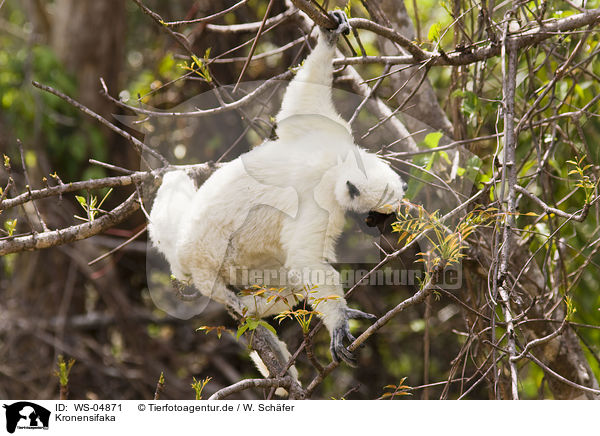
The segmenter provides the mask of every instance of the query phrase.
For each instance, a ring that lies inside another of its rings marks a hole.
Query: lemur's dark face
[[[370,211],[367,216],[364,220],[366,225],[369,227],[379,227],[384,225],[387,219],[393,216],[395,214],[385,214],[378,212],[374,211]]]

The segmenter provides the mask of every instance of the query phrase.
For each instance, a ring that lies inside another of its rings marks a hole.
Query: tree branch
[[[309,0],[290,0],[296,7],[302,11],[317,25],[324,28],[329,29],[335,29],[337,26],[337,24],[328,14],[314,6],[314,4]]]
[[[247,389],[254,388],[277,388],[282,387],[289,390],[293,380],[290,375],[282,378],[256,379],[247,379],[239,381],[214,393],[208,400],[221,400],[229,396]]]
[[[559,209],[554,208],[548,205],[543,201],[535,195],[530,192],[526,189],[517,184],[515,187],[516,191],[523,194],[543,209],[546,214],[551,214],[579,222],[583,222],[587,216],[590,208],[591,203],[585,203],[582,209],[576,213],[572,214],[563,211]]]
[[[105,231],[110,228],[121,222],[139,209],[140,205],[136,198],[135,193],[127,197],[129,198],[111,211],[93,221],[58,230],[32,234],[27,236],[20,236],[0,241],[0,256],[12,253],[30,250],[37,250],[56,246],[88,238]]]
[[[500,199],[506,203],[503,226],[503,235],[498,264],[497,273],[494,278],[494,286],[501,298],[507,331],[507,337],[512,397],[513,401],[519,399],[518,386],[518,374],[516,362],[513,358],[517,353],[516,348],[514,323],[510,305],[510,296],[508,290],[508,272],[509,260],[512,253],[513,234],[512,230],[516,225],[515,219],[516,209],[516,197],[515,188],[517,184],[517,174],[516,153],[517,141],[515,127],[515,98],[518,52],[513,39],[508,36],[508,30],[512,17],[512,13],[508,12],[506,21],[503,41],[502,62],[503,84],[504,141],[504,156],[502,170],[502,183],[500,191]],[[508,196],[506,200],[503,193],[508,187]]]
[[[394,30],[381,25],[373,21],[362,18],[352,18],[348,20],[352,28],[368,30],[391,41],[396,43],[407,50],[412,56],[415,61],[418,62],[424,61],[435,56],[435,54],[422,49],[412,41]]]
[[[356,351],[360,345],[402,311],[408,307],[418,304],[424,301],[429,294],[435,289],[436,276],[439,270],[437,268],[432,274],[432,276],[423,286],[420,290],[410,297],[400,303],[381,317],[350,344],[347,349],[352,352]],[[306,394],[308,398],[314,390],[339,364],[338,362],[331,362],[314,378],[306,389]]]
[[[430,53],[425,51],[417,52],[414,47],[410,48],[417,53],[409,56],[367,56],[338,58],[333,61],[335,66],[377,63],[392,64],[417,64],[426,60],[432,66],[457,65],[467,65],[501,55],[502,45],[484,41],[489,45],[474,49],[470,47],[464,51],[448,53]],[[551,37],[575,30],[585,26],[594,26],[600,21],[600,8],[588,10],[582,13],[565,18],[549,21],[543,25],[517,35],[510,35],[517,50],[533,46]],[[410,44],[396,40],[396,36],[387,32],[394,32],[384,27],[377,28],[370,25],[369,29],[401,45],[409,51]],[[418,57],[428,55],[428,57],[422,59]]]
[[[166,26],[176,26],[192,24],[201,23],[206,23],[212,21],[238,9],[246,4],[249,0],[242,0],[228,8],[208,16],[195,19],[178,21],[168,22],[162,23]]]

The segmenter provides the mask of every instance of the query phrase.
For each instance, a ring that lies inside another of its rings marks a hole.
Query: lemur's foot
[[[333,46],[336,42],[340,34],[344,34],[345,35],[349,34],[350,26],[346,15],[343,11],[339,10],[329,11],[329,16],[337,23],[337,27],[333,29],[327,29],[323,28],[321,29],[329,44]]]
[[[342,360],[352,367],[357,366],[357,358],[346,347],[343,342],[346,338],[351,343],[356,339],[350,332],[348,322],[351,319],[357,319],[361,318],[370,319],[376,319],[376,316],[356,309],[344,308],[344,314],[339,325],[333,330],[331,338],[330,350],[334,361],[338,362]]]
[[[341,34],[348,35],[350,31],[350,25],[347,17],[344,11],[340,10],[336,10],[329,12],[329,16],[333,18],[338,24],[337,28],[330,30],[337,34]]]

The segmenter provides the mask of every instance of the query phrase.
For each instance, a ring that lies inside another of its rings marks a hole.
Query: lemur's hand
[[[322,28],[323,33],[327,36],[328,42],[333,45],[337,40],[340,34],[348,35],[350,31],[350,26],[346,14],[341,10],[335,10],[329,12],[329,16],[337,23],[337,27],[333,29],[326,29]]]
[[[370,319],[376,319],[376,316],[359,310],[348,308],[344,308],[344,313],[338,326],[332,331],[330,350],[334,361],[338,362],[342,360],[351,366],[356,366],[357,362],[356,358],[343,344],[344,339],[348,339],[351,343],[356,339],[350,332],[348,322],[351,319],[357,319],[361,318]]]

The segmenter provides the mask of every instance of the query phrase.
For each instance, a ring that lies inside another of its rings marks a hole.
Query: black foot
[[[335,10],[330,12],[329,11],[329,16],[337,23],[337,27],[333,29],[329,29],[321,28],[323,34],[330,45],[335,45],[340,34],[349,34],[350,28],[346,15],[343,11],[339,10]]]
[[[348,35],[350,31],[350,27],[346,13],[341,10],[335,10],[328,13],[338,24],[337,28],[331,30],[332,33]]]

